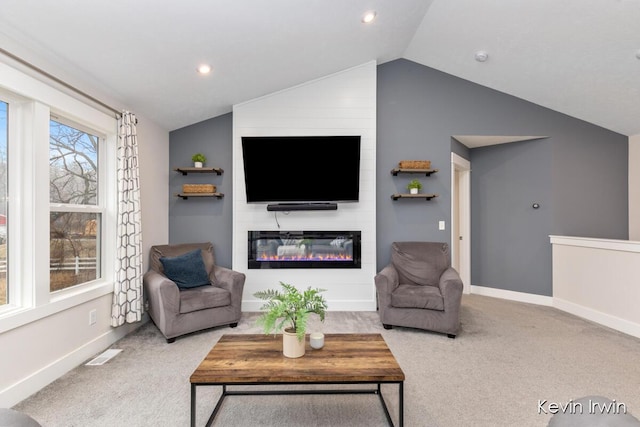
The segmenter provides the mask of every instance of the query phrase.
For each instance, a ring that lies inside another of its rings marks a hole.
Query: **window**
[[[112,293],[115,273],[116,237],[115,229],[117,201],[116,165],[117,121],[114,116],[101,111],[1,62],[2,85],[0,92],[0,334]]]
[[[0,100],[0,306],[6,305],[9,299],[7,282],[8,268],[8,257],[7,244],[8,238],[7,227],[8,211],[7,207],[8,185],[7,141],[8,139],[8,104]]]
[[[100,278],[100,242],[103,211],[100,201],[99,186],[99,152],[100,140],[98,136],[52,118],[49,127],[49,178],[50,212],[50,291],[54,292]]]

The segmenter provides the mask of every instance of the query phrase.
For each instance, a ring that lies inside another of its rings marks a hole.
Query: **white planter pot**
[[[418,188],[411,188],[410,190],[410,194],[418,194],[418,190],[419,192]]]
[[[299,341],[295,332],[296,331],[283,330],[283,356],[291,358],[297,358],[303,356],[305,353],[305,339]]]
[[[194,167],[197,168],[201,168],[203,167],[203,163],[201,162],[194,162]]]

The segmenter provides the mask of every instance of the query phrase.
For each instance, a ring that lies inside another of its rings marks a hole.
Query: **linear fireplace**
[[[273,269],[296,268],[300,269],[315,268],[331,268],[335,269],[356,268],[361,268],[361,231],[248,231],[248,269]]]

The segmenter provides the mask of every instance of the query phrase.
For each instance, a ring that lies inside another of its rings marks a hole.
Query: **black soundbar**
[[[337,203],[280,203],[276,204],[267,204],[267,211],[297,211],[320,210],[337,210]]]

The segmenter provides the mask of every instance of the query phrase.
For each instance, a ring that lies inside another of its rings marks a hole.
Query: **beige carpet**
[[[462,330],[454,341],[441,334],[403,328],[383,330],[376,312],[329,312],[325,323],[318,327],[326,333],[359,332],[381,332],[405,373],[405,426],[546,426],[552,415],[539,410],[539,402],[564,404],[584,396],[599,395],[624,403],[629,413],[637,417],[640,413],[640,340],[551,308],[474,295],[464,295],[461,315]],[[245,313],[237,329],[219,328],[180,338],[168,345],[151,322],[112,346],[124,350],[104,366],[79,367],[14,407],[32,416],[45,427],[140,426],[189,426],[190,392],[189,376],[223,333],[261,333],[254,323],[257,313]],[[227,398],[214,426],[386,426],[378,398],[372,395],[348,395],[344,396],[233,396]],[[203,425],[219,394],[219,388],[211,387],[198,392],[198,422]],[[396,419],[397,386],[383,386],[392,416]]]

